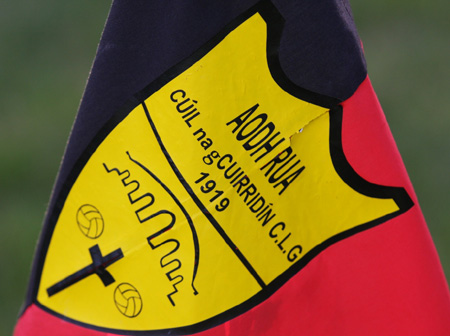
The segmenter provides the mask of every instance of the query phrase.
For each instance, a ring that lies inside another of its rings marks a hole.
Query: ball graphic
[[[136,317],[141,311],[143,306],[142,299],[139,293],[135,287],[128,283],[122,283],[118,285],[114,292],[114,299],[116,306],[121,313],[126,316],[130,318]]]
[[[93,239],[100,237],[103,232],[104,228],[104,221],[102,216],[98,209],[92,205],[86,204],[80,207],[77,212],[76,217],[78,225],[82,233],[87,237]]]

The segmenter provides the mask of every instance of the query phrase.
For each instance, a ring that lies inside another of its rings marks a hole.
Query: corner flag
[[[442,269],[412,188],[367,74],[359,41],[347,2],[329,1],[314,3],[263,0],[204,2],[114,1],[62,165],[35,258],[25,306],[14,335],[364,335],[447,335],[450,331],[450,297]]]

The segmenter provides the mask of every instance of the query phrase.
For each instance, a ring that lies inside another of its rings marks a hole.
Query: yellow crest
[[[201,330],[231,318],[265,299],[330,244],[406,211],[410,200],[403,189],[373,185],[359,177],[347,163],[340,147],[341,111],[335,100],[298,88],[284,76],[275,56],[279,36],[281,20],[267,2],[263,2],[235,21],[203,48],[137,95],[135,107],[116,116],[94,141],[93,150],[85,154],[85,161],[69,191],[61,197],[62,209],[46,232],[49,243],[44,249],[36,300],[40,306],[57,315],[88,327],[112,332],[129,331],[148,333],[159,330]]]

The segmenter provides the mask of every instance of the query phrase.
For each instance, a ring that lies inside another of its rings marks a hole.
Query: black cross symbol
[[[115,281],[113,277],[106,269],[107,267],[123,257],[122,250],[119,248],[105,256],[102,256],[99,246],[97,245],[92,246],[89,250],[92,260],[91,264],[76,272],[63,279],[47,289],[49,297],[80,281],[81,280],[93,274],[97,274],[103,283],[105,287],[111,284]]]

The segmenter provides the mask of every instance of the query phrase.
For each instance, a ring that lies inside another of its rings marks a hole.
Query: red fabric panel
[[[353,96],[342,104],[344,108],[343,127],[343,147],[348,160],[358,174],[370,182],[390,186],[400,186],[406,189],[416,205],[406,213],[376,227],[342,240],[324,251],[264,303],[224,325],[199,334],[203,336],[224,335],[369,335],[450,335],[450,297],[446,280],[412,187],[379,103],[367,77]]]
[[[24,314],[20,317],[14,332],[14,336],[106,336],[107,334],[84,328],[56,317],[44,311],[35,305],[31,305],[26,310]]]

